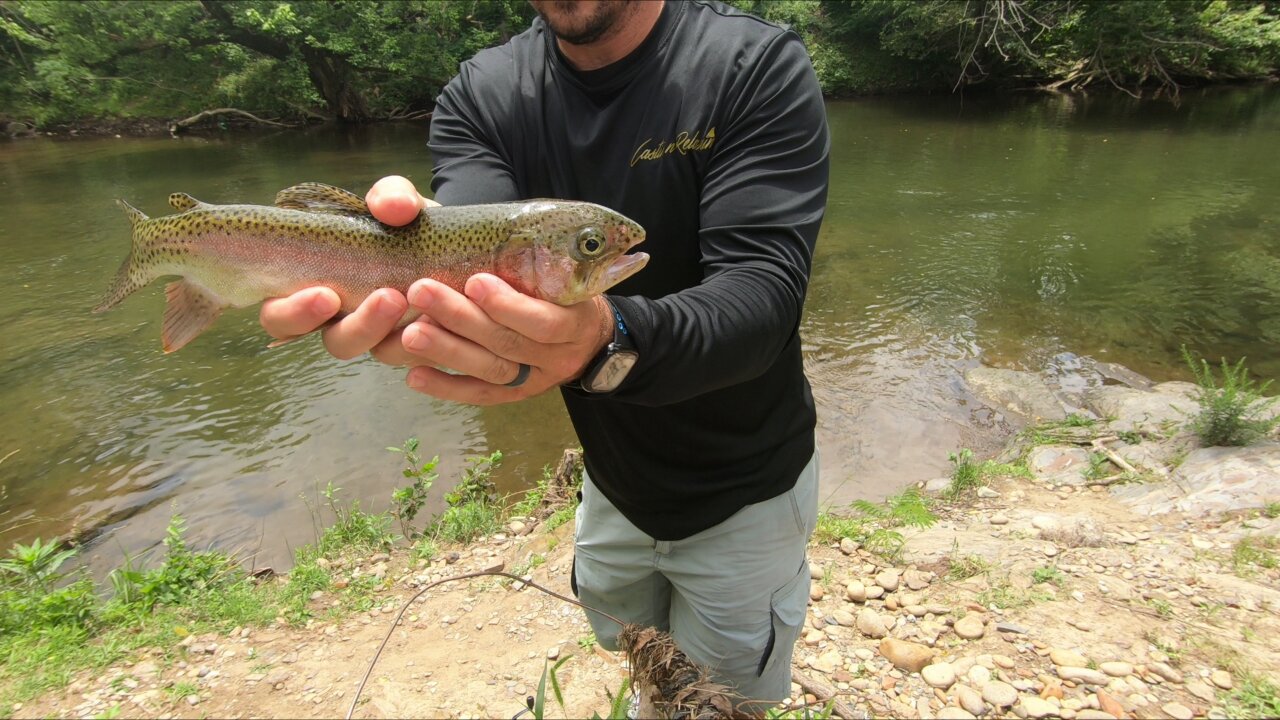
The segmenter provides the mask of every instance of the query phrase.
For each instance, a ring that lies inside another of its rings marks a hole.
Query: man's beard
[[[586,45],[599,40],[615,28],[621,18],[634,11],[633,3],[628,0],[614,0],[598,3],[590,15],[582,16],[576,12],[578,6],[573,0],[553,0],[548,4],[556,6],[560,13],[545,14],[539,7],[539,13],[558,39],[573,45]]]

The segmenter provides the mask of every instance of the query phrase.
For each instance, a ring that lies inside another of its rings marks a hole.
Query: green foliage
[[[63,563],[75,555],[75,549],[63,549],[60,543],[53,541],[46,542],[37,537],[30,545],[15,544],[9,551],[9,559],[0,560],[0,574],[4,575],[8,581],[15,582],[23,587],[48,591],[51,582],[63,577],[57,572]]]
[[[1280,717],[1280,688],[1270,678],[1251,672],[1243,672],[1236,679],[1236,686],[1228,695],[1224,703],[1226,717],[1251,718]]]
[[[1263,516],[1272,519],[1280,517],[1280,502],[1272,502],[1264,506],[1261,512]]]
[[[964,448],[958,453],[949,453],[948,458],[952,465],[951,482],[945,494],[949,498],[954,499],[969,491],[977,489],[982,483],[982,474],[978,465],[973,462],[973,454],[970,449]]]
[[[438,455],[425,463],[418,454],[419,442],[417,438],[408,438],[401,448],[388,447],[387,450],[403,454],[407,465],[401,474],[412,481],[410,485],[396,489],[392,494],[393,512],[400,524],[405,537],[416,537],[418,533],[412,529],[411,523],[428,499],[430,489],[438,476],[435,470],[439,462]]]
[[[1276,553],[1280,545],[1280,541],[1273,537],[1260,538],[1252,536],[1247,536],[1240,539],[1233,548],[1231,559],[1234,571],[1239,575],[1246,575],[1254,573],[1259,569],[1274,569],[1280,566],[1280,556]]]
[[[1193,374],[1197,385],[1196,399],[1200,407],[1199,413],[1190,421],[1190,426],[1206,446],[1244,446],[1268,434],[1280,424],[1280,415],[1269,417],[1267,413],[1277,398],[1265,398],[1263,394],[1271,384],[1270,380],[1258,384],[1250,377],[1243,358],[1233,365],[1221,358],[1221,386],[1210,364],[1202,358],[1197,361],[1183,345],[1181,350],[1184,361]]]
[[[954,556],[950,558],[947,576],[949,580],[963,580],[972,577],[989,573],[993,567],[991,563],[981,556],[975,555],[970,555],[957,559]]]
[[[1032,572],[1032,581],[1037,584],[1044,583],[1050,583],[1060,587],[1065,584],[1066,579],[1062,572],[1055,566],[1051,565],[1047,565],[1038,568]]]
[[[854,517],[844,517],[825,511],[819,514],[813,537],[816,542],[837,542],[843,538],[848,538],[859,543],[872,552],[891,560],[899,557],[905,540],[902,534],[895,529],[905,526],[924,528],[931,526],[938,519],[929,509],[925,500],[915,489],[909,489],[900,494],[889,498],[883,503],[873,503],[863,500],[855,501],[851,507],[859,514]]]
[[[116,592],[115,601],[125,604],[136,604],[149,611],[158,604],[179,604],[188,599],[203,594],[212,587],[232,581],[237,569],[235,562],[226,554],[218,552],[192,552],[184,540],[185,523],[181,516],[173,515],[167,528],[164,543],[166,554],[164,561],[159,567],[144,571],[134,568],[132,558],[126,557],[124,566],[112,571],[108,578]]]

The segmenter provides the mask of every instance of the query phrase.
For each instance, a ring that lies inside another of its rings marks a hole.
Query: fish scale
[[[351,313],[372,292],[385,286],[404,292],[419,278],[431,278],[460,291],[468,278],[480,272],[494,273],[522,293],[563,306],[584,301],[629,277],[645,265],[648,255],[627,252],[644,239],[644,229],[619,213],[591,203],[553,200],[426,208],[408,226],[388,227],[371,216],[363,200],[346,190],[317,183],[305,183],[280,191],[274,206],[208,204],[182,193],[171,194],[168,202],[180,213],[152,219],[120,200],[133,228],[131,249],[106,297],[93,311],[103,312],[161,276],[177,275],[183,278],[166,286],[166,307],[162,336],[165,352],[178,350],[210,326],[226,307],[243,307],[313,286],[329,286],[341,297],[341,313]],[[411,321],[417,313],[407,312],[401,324]]]

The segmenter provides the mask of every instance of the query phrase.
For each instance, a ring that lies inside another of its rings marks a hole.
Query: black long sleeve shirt
[[[648,38],[626,58],[599,70],[579,73],[566,62],[541,18],[507,44],[478,53],[440,95],[430,131],[435,199],[446,205],[546,197],[589,201],[615,209],[645,227],[649,265],[608,293],[640,353],[640,360],[617,391],[599,397],[568,389],[562,391],[593,481],[613,504],[640,529],[660,540],[681,539],[713,526],[745,506],[788,491],[814,452],[815,408],[803,370],[798,329],[827,190],[829,141],[822,98],[809,58],[797,35],[721,4],[670,1]]]

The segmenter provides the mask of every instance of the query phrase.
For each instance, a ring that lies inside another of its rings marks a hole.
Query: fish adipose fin
[[[186,280],[180,280],[168,284],[165,289],[167,304],[163,321],[162,338],[164,352],[168,353],[176,351],[198,336],[212,324],[222,312],[223,306],[218,298],[203,287]]]
[[[363,199],[344,189],[316,182],[307,182],[280,191],[275,198],[275,206],[282,208],[314,212],[353,215],[370,215],[369,211]]]

